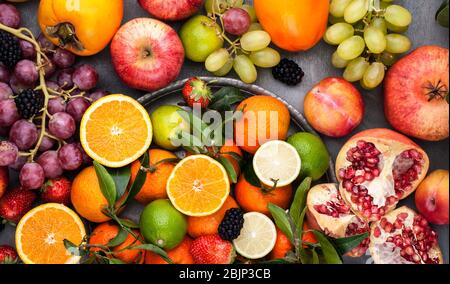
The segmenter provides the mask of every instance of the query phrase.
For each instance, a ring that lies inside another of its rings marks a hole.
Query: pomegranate
[[[430,227],[425,218],[407,207],[403,206],[387,214],[379,221],[372,223],[371,228],[370,245],[369,250],[373,259],[376,264],[439,264],[443,263],[443,257],[437,241],[437,235]]]
[[[421,139],[431,141],[438,141],[449,137],[449,106],[447,101],[449,78],[449,52],[447,48],[436,46],[422,46],[400,60],[390,68],[384,83],[385,89],[385,114],[387,119],[395,129],[407,135]]]
[[[347,237],[368,232],[369,228],[368,224],[352,213],[349,206],[345,203],[340,195],[336,185],[332,183],[328,184],[320,184],[310,189],[307,198],[307,216],[308,222],[312,228],[323,232],[330,237],[337,238]],[[348,256],[357,257],[364,255],[369,245],[369,238],[367,238],[357,247],[347,254]]]
[[[398,133],[388,129],[372,129],[363,131],[352,137],[343,147],[338,155],[336,163],[336,171],[340,184],[339,189],[343,199],[357,216],[368,222],[379,220],[384,215],[395,208],[399,200],[404,199],[414,191],[427,173],[429,166],[429,160],[427,154],[416,144],[408,138]]]

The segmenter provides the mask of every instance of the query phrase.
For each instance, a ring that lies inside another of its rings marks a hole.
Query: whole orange
[[[232,141],[227,141],[220,149],[220,154],[229,161],[232,165],[235,171],[237,177],[239,177],[241,172],[240,166],[238,161],[231,155],[226,153],[234,153],[242,157],[243,157],[243,154],[240,148]]]
[[[173,159],[177,158],[174,154],[170,152],[165,150],[155,149],[151,149],[149,152],[150,170],[147,174],[146,180],[143,186],[140,191],[135,197],[137,201],[145,205],[156,199],[167,199],[166,187],[167,181],[175,165],[169,162],[159,162],[168,159]],[[137,174],[141,166],[139,159],[132,164],[131,169],[131,174],[130,185],[134,182]]]
[[[275,98],[268,96],[253,96],[242,101],[238,106],[236,111],[241,111],[242,115],[235,123],[235,137],[237,145],[247,152],[254,154],[263,143],[272,140],[286,140],[287,135],[290,124],[290,114],[288,109],[282,102]]]
[[[304,232],[302,237],[302,241],[305,242],[315,244],[318,242],[314,234],[315,233],[309,232],[305,232],[311,229],[310,228],[307,222],[305,221],[303,225],[303,230]],[[306,245],[303,246],[306,247]]]
[[[167,254],[174,264],[194,264],[194,261],[190,252],[191,242],[192,244],[192,239],[186,236],[183,240],[178,246],[171,250],[167,251]],[[163,258],[156,254],[147,250],[145,258],[145,264],[168,264]]]
[[[275,245],[273,249],[269,255],[269,259],[273,260],[276,259],[281,259],[285,257],[287,253],[293,249],[293,246],[287,236],[277,227],[276,229],[277,233],[277,236]]]
[[[270,216],[270,212],[268,209],[268,204],[272,203],[284,209],[289,207],[292,195],[292,186],[290,185],[273,189],[273,190],[266,192],[263,188],[254,186],[247,181],[244,175],[241,176],[235,188],[235,196],[238,203],[244,211],[249,212],[259,212],[264,214]]]
[[[203,235],[218,234],[218,228],[221,222],[225,215],[226,211],[232,208],[237,208],[239,207],[235,200],[230,196],[228,196],[225,202],[222,206],[217,212],[213,214],[208,216],[198,217],[191,217],[193,216],[188,217],[188,233],[192,238],[196,238]]]
[[[142,242],[138,239],[135,238],[132,234],[128,234],[128,235],[124,242],[117,246],[112,249],[113,253],[112,256],[126,263],[143,263],[144,260],[145,250],[125,249],[128,247],[142,245]],[[119,226],[115,224],[109,222],[105,222],[97,226],[93,231],[89,239],[89,245],[95,245],[104,246],[108,244],[112,239],[116,237],[119,232]],[[93,252],[97,252],[102,250],[102,248],[91,248],[90,250]],[[140,237],[139,231],[133,229],[133,233],[137,236]]]

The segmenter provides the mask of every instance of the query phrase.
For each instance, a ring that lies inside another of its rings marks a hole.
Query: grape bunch
[[[243,0],[207,0],[205,6],[208,16],[222,25],[222,36],[229,46],[226,48],[221,48],[215,51],[208,56],[205,62],[205,68],[210,72],[217,76],[225,76],[233,69],[244,83],[252,83],[256,81],[257,77],[257,71],[256,67],[265,68],[271,68],[277,65],[281,59],[279,52],[269,46],[271,42],[271,37],[262,27],[258,22],[255,10],[253,6],[245,4]]]
[[[12,169],[19,171],[19,180],[23,189],[40,189],[46,179],[58,178],[66,171],[72,171],[91,161],[82,148],[76,136],[78,124],[84,113],[93,101],[105,96],[107,92],[95,89],[98,79],[98,74],[94,67],[86,64],[75,66],[76,59],[75,55],[54,45],[41,34],[36,40],[30,31],[24,28],[17,29],[8,24],[0,22],[0,136],[8,138],[0,140],[0,167],[7,166]],[[21,15],[16,9],[12,9],[11,13],[16,13],[15,18]]]
[[[412,21],[412,15],[407,9],[399,5],[393,4],[393,0],[332,0],[330,6],[330,24],[323,38],[328,44],[337,46],[337,50],[333,54],[331,60],[334,67],[344,69],[343,77],[350,82],[360,81],[362,87],[369,90],[373,89],[380,85],[384,79],[386,69],[395,63],[399,55],[408,51],[412,45],[410,39],[404,35]]]

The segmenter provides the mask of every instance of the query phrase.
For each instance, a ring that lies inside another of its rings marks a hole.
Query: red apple
[[[165,87],[176,79],[180,71],[184,61],[184,49],[182,43],[175,30],[164,23],[154,19],[144,18],[137,18],[130,21],[121,27],[114,37],[111,44],[111,55],[113,65],[117,73],[124,83],[133,88],[151,92]]]
[[[154,16],[159,19],[167,21],[174,21],[186,19],[198,11],[202,6],[205,0],[138,0],[141,7]]]
[[[306,96],[304,100],[304,111],[306,118],[313,128],[323,134],[332,137],[342,137],[347,135],[361,123],[364,116],[364,112],[365,108],[363,100],[358,90],[353,85],[342,78],[332,77],[323,80],[312,89]]]
[[[430,222],[434,224],[449,224],[449,172],[446,170],[436,170],[423,180],[416,191],[415,198],[416,205],[420,213]]]

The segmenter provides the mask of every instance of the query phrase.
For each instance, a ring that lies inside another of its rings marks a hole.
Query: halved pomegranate
[[[443,257],[437,241],[437,235],[430,227],[425,218],[407,207],[403,206],[387,214],[379,221],[372,223],[371,227],[370,246],[369,250],[375,264],[439,264],[443,263]]]
[[[309,225],[313,228],[323,232],[330,237],[337,238],[347,237],[368,232],[369,228],[368,224],[353,214],[348,205],[343,201],[335,184],[332,183],[328,184],[320,184],[310,189],[307,198],[307,217]],[[348,256],[357,257],[364,255],[368,248],[369,244],[369,238],[367,238],[357,247],[347,254]]]
[[[339,189],[343,199],[357,216],[368,222],[380,220],[382,216],[394,209],[399,201],[412,193],[426,176],[429,166],[429,159],[426,153],[416,144],[407,137],[388,129],[372,129],[363,131],[351,138],[343,147],[338,155],[336,163],[336,173],[340,182]]]

